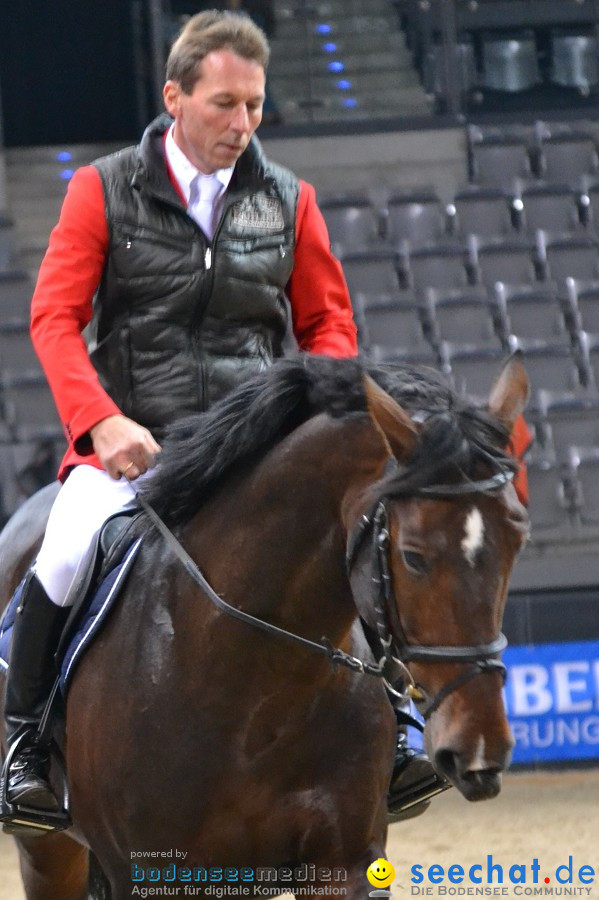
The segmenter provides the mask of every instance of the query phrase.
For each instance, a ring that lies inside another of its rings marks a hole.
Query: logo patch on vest
[[[243,228],[250,228],[265,231],[281,231],[284,227],[284,222],[281,201],[277,198],[270,197],[263,193],[259,193],[251,197],[246,198],[235,203],[231,209],[231,225]]]

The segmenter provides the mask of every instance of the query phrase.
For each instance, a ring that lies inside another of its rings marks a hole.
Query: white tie
[[[219,196],[223,188],[222,183],[215,177],[198,174],[192,181],[190,187],[190,194],[188,206],[188,212],[200,226],[205,235],[210,239],[213,235]]]

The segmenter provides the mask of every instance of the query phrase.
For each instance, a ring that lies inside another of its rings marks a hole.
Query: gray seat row
[[[393,193],[380,209],[366,195],[346,196],[324,198],[320,205],[328,227],[334,251],[341,255],[362,249],[391,247],[399,251],[415,250],[441,243],[463,243],[471,238],[479,242],[509,240],[518,241],[535,240],[540,230],[552,238],[596,238],[599,233],[599,182],[591,182],[582,190],[575,190],[564,184],[518,184],[513,194],[499,188],[470,186],[457,192],[449,203],[444,204],[433,191],[409,191]]]

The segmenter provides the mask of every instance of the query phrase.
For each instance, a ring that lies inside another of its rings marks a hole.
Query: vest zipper
[[[209,284],[205,284],[203,293],[207,299],[199,317],[196,315],[193,325],[193,345],[200,372],[202,396],[202,407],[204,411],[208,408],[208,381],[206,365],[202,352],[198,344],[201,344],[200,334],[201,330],[201,325],[206,309],[211,297],[213,285],[213,274],[212,270],[213,256],[213,244],[217,232],[215,232],[212,239],[212,243],[207,244],[204,253],[204,259],[205,273],[209,273],[207,280]]]
[[[202,294],[205,298],[205,303],[202,308],[200,316],[196,314],[193,324],[193,338],[194,351],[199,363],[202,385],[202,406],[205,411],[208,407],[208,380],[205,362],[198,344],[202,344],[199,338],[201,330],[201,325],[211,298],[214,284],[213,259],[215,250],[216,241],[223,225],[227,213],[233,202],[226,197],[221,213],[211,240],[207,245],[204,254],[205,272],[210,274]]]

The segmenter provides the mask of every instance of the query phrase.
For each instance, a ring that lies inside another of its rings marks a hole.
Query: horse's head
[[[494,797],[500,789],[501,773],[509,762],[513,742],[501,697],[505,670],[499,658],[505,642],[500,630],[511,569],[528,532],[528,519],[512,485],[513,464],[503,451],[513,426],[528,398],[528,378],[518,358],[510,359],[499,378],[483,412],[464,406],[412,417],[374,382],[367,385],[370,412],[389,454],[390,463],[350,541],[350,567],[354,595],[362,617],[382,638],[387,628],[393,641],[386,655],[400,658],[407,666],[413,682],[411,692],[426,720],[425,747],[437,770],[471,800]]]

